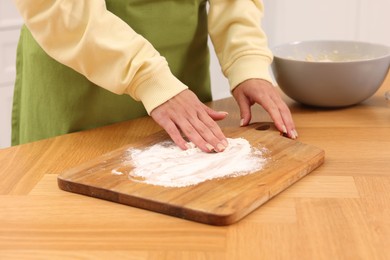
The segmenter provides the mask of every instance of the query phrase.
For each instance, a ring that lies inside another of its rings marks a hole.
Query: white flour
[[[128,149],[134,168],[129,174],[130,179],[134,181],[150,184],[169,187],[183,187],[198,184],[207,180],[225,177],[235,177],[244,175],[261,170],[266,162],[262,150],[251,147],[248,141],[242,138],[228,139],[229,145],[224,152],[218,153],[206,153],[197,148],[192,145],[192,149],[182,150],[170,141],[163,142],[143,149]]]

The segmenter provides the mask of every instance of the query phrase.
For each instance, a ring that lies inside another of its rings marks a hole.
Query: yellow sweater
[[[108,11],[104,0],[90,0],[86,1],[76,0],[14,0],[16,5],[26,24],[36,40],[48,55],[84,75],[92,82],[112,92],[119,94],[128,93],[133,99],[142,101],[148,113],[158,106],[187,88],[171,73],[165,58],[160,55],[150,43],[119,18]],[[260,20],[263,13],[263,6],[261,0],[209,0],[208,30],[223,72],[228,79],[232,91],[240,83],[251,78],[260,78],[272,82],[269,72],[269,66],[272,61],[272,55],[267,46],[266,36],[260,26]],[[71,31],[71,34],[64,34],[65,31]]]

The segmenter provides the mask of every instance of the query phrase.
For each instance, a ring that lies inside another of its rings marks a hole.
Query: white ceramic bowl
[[[325,107],[341,107],[353,105],[361,102],[372,96],[376,92],[383,82],[390,68],[390,47],[383,45],[364,42],[346,41],[304,41],[300,42],[294,42],[278,46],[272,49],[274,56],[274,60],[272,64],[272,70],[277,83],[285,94],[296,101],[307,105]]]

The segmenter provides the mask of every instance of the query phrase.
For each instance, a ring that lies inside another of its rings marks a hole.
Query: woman
[[[148,114],[165,129],[175,143],[182,149],[188,149],[182,134],[205,152],[224,150],[228,144],[224,135],[215,121],[225,118],[226,113],[211,110],[201,103],[211,100],[207,38],[210,34],[223,71],[229,80],[231,91],[241,110],[241,125],[247,125],[251,120],[250,107],[256,103],[262,105],[269,113],[278,129],[292,138],[297,137],[290,111],[272,85],[268,69],[273,57],[267,46],[266,37],[258,24],[264,8],[259,0],[244,0],[238,1],[220,0],[107,0],[81,1],[77,0],[14,0],[26,24],[22,29],[18,48],[17,63],[17,73],[14,96],[12,141],[14,145],[127,120]],[[208,1],[210,6],[207,13],[206,6]]]

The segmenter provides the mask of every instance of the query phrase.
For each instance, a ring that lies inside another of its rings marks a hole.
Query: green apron
[[[68,133],[97,127],[136,118],[147,115],[142,103],[135,101],[127,95],[117,95],[95,85],[89,81],[82,75],[50,58],[38,45],[26,27],[22,27],[17,54],[17,73],[15,85],[12,121],[12,145],[21,144]],[[209,69],[209,54],[207,44],[207,17],[206,6],[207,0],[106,0],[108,10],[115,14],[127,23],[138,33],[144,36],[167,60],[173,74],[193,91],[203,103],[211,100]]]

